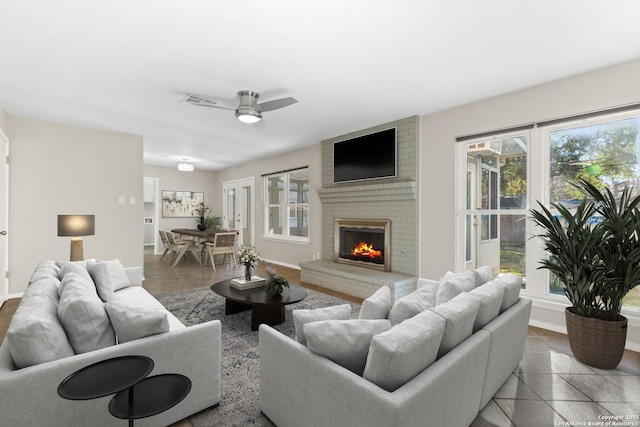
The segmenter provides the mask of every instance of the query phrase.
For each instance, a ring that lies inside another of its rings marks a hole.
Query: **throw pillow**
[[[384,319],[367,320],[359,319],[352,319],[348,320],[329,320],[306,323],[303,328],[309,350],[325,357],[359,375],[363,373],[372,337],[391,328],[390,320]]]
[[[481,286],[494,278],[493,270],[490,266],[486,265],[473,270],[475,278],[475,287]]]
[[[342,305],[313,309],[303,309],[293,310],[292,313],[297,341],[303,345],[307,345],[306,339],[304,334],[303,327],[306,323],[324,320],[346,320],[351,318],[352,309],[350,304],[342,304]]]
[[[397,325],[391,329],[373,337],[370,346],[364,370],[363,377],[387,391],[392,392],[410,380],[425,369],[435,361],[445,328],[445,320],[431,311],[427,310]]]
[[[436,306],[448,302],[460,293],[469,291],[475,287],[475,275],[473,271],[467,271],[460,273],[455,273],[447,272],[441,281],[436,294]]]
[[[446,303],[442,304],[430,309],[432,311],[443,318],[446,321],[444,334],[440,346],[437,358],[441,357],[473,334],[473,327],[478,313],[480,304],[477,298],[467,293],[461,293]]]
[[[143,309],[131,306],[120,302],[112,301],[104,305],[110,319],[119,343],[124,343],[149,336],[167,332],[169,331],[169,325],[167,312],[163,310],[157,310]]]
[[[391,306],[391,292],[389,286],[382,286],[372,295],[363,301],[359,315],[359,319],[386,319],[388,318]]]
[[[5,339],[10,349],[14,364],[18,368],[22,368],[63,358],[73,356],[74,352],[68,340],[57,313],[58,301],[58,290],[56,281],[43,279],[36,281],[29,285],[8,327]]]
[[[419,289],[397,300],[392,307],[389,314],[389,319],[394,326],[414,316],[428,308],[433,307],[435,302],[435,296],[432,288],[425,287]]]
[[[84,353],[115,345],[115,334],[103,304],[96,292],[95,286],[82,276],[75,273],[67,273],[60,285],[60,299],[58,307],[58,316],[64,328],[72,348],[76,354]]]
[[[91,261],[87,263],[87,269],[91,276],[96,286],[97,292],[100,298],[105,302],[110,301],[113,297],[113,292],[129,286],[130,284],[128,277],[120,261],[117,258],[110,261]]]
[[[63,281],[67,274],[73,273],[82,277],[88,281],[95,289],[95,285],[93,284],[93,280],[90,275],[86,268],[86,263],[84,266],[76,262],[69,262],[67,263],[63,263],[58,274],[59,280]]]
[[[498,316],[503,299],[504,293],[504,288],[492,282],[489,282],[484,285],[474,289],[469,293],[472,295],[477,297],[480,303],[478,315],[477,315],[473,330],[474,332],[484,327],[488,323]]]
[[[506,273],[494,279],[494,282],[501,286],[504,286],[505,292],[500,311],[501,314],[503,312],[512,306],[518,301],[521,288],[522,284],[522,277],[511,273]]]
[[[60,269],[56,264],[55,261],[41,261],[36,267],[34,271],[29,280],[29,285],[34,282],[40,280],[44,278],[58,278],[58,273]]]

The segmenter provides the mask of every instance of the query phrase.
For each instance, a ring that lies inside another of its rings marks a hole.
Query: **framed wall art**
[[[204,192],[179,191],[162,190],[162,217],[196,217],[193,210],[204,203]]]

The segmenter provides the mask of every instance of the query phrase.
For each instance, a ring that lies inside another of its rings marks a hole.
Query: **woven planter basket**
[[[627,328],[627,320],[624,316],[620,316],[618,321],[606,321],[601,319],[584,317],[574,314],[569,306],[565,311],[568,336],[571,349],[577,360],[594,367],[604,369],[614,369],[622,359],[626,340]]]

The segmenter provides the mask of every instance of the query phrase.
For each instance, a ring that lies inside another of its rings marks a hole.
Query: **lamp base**
[[[70,261],[83,261],[83,241],[81,237],[75,237],[71,239],[70,252]]]

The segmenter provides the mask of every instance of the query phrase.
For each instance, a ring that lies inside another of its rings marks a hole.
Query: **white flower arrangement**
[[[239,264],[250,267],[254,267],[260,260],[259,254],[255,247],[249,246],[241,245],[239,246],[239,250],[236,255],[236,263]]]

